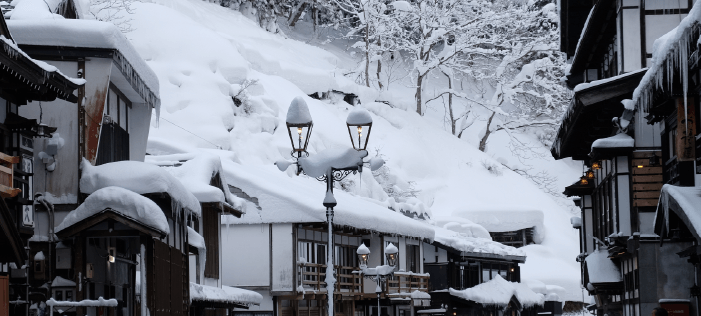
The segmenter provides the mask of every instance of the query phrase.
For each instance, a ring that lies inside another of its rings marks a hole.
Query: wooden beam
[[[662,167],[647,167],[639,168],[635,165],[632,170],[633,175],[645,175],[662,174],[663,172]]]
[[[654,183],[659,182],[660,184],[663,180],[663,176],[661,175],[644,175],[646,176],[640,175],[635,175],[631,178],[633,178],[633,183]]]
[[[633,191],[660,191],[663,185],[662,183],[637,183],[633,184]]]
[[[637,199],[633,201],[633,206],[637,207],[656,206],[657,206],[658,200],[659,199]]]
[[[633,193],[634,197],[633,198],[637,200],[638,199],[659,199],[660,193],[660,191],[644,191],[640,192],[635,192]]]

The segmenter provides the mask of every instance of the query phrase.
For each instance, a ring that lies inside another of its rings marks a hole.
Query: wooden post
[[[694,171],[695,151],[695,136],[696,132],[695,123],[695,105],[693,96],[688,96],[686,102],[685,106],[684,97],[680,97],[676,98],[677,108],[677,128],[676,151],[679,170],[679,177],[680,185],[685,186],[694,186],[695,170]]]

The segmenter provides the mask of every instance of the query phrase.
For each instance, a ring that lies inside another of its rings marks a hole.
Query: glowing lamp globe
[[[372,118],[369,112],[363,108],[356,108],[350,112],[347,118],[347,125],[350,138],[354,149],[359,150],[366,150],[370,135],[372,124]]]

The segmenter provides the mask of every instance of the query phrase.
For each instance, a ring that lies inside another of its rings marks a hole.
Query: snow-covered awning
[[[56,276],[54,280],[50,283],[52,288],[59,287],[74,287],[76,286],[76,282],[69,280],[66,279],[59,276]]]
[[[243,165],[230,161],[222,160],[226,178],[228,183],[240,189],[248,195],[257,199],[261,210],[249,208],[246,214],[239,219],[228,216],[222,217],[222,224],[297,223],[321,223],[326,221],[326,209],[322,204],[325,194],[325,188],[315,179],[303,176],[291,177],[287,174],[279,171],[274,165],[266,166]],[[355,196],[337,189],[334,194],[338,204],[335,208],[334,224],[390,234],[429,239],[434,239],[434,228],[430,225],[410,218],[389,209],[390,205],[373,199]]]
[[[594,159],[604,159],[616,156],[626,155],[634,149],[635,141],[631,136],[624,133],[618,133],[616,135],[604,138],[597,139],[592,143],[590,156]]]
[[[496,275],[493,279],[489,281],[464,290],[458,290],[450,289],[450,294],[463,299],[473,301],[480,304],[487,305],[506,306],[515,298],[522,307],[527,308],[537,305],[541,307],[544,303],[544,295],[537,293],[532,290],[525,284],[514,282],[510,282],[504,279],[500,275]]]
[[[123,188],[111,186],[99,189],[95,191],[85,199],[83,203],[74,210],[70,212],[56,228],[56,233],[60,237],[73,235],[79,224],[90,218],[96,218],[103,215],[129,226],[133,223],[138,224],[136,228],[144,228],[147,233],[163,236],[169,234],[169,226],[166,218],[160,207],[153,201],[143,196]]]
[[[674,213],[682,221],[697,240],[701,240],[701,186],[691,187],[683,187],[665,184],[661,190],[654,225],[654,232],[660,236],[669,231],[668,224],[669,226],[670,211]]]
[[[226,212],[233,215],[240,216],[245,213],[245,200],[235,196],[230,192],[228,184],[223,174],[220,156],[212,154],[204,153],[189,153],[187,154],[180,154],[157,156],[150,155],[146,157],[146,162],[157,165],[162,167],[170,173],[183,184],[187,190],[191,192],[201,203],[220,203]],[[213,181],[217,184],[212,185]]]
[[[487,257],[514,260],[521,262],[525,262],[526,258],[526,254],[523,250],[509,246],[493,241],[489,238],[472,237],[440,227],[435,227],[435,242],[458,251],[464,256]]]
[[[599,249],[588,255],[585,259],[586,269],[589,283],[596,284],[613,283],[617,283],[622,281],[621,273],[619,269],[608,256],[609,255],[607,250]]]
[[[164,169],[152,164],[136,161],[122,161],[109,163],[98,166],[92,166],[86,159],[81,164],[82,175],[80,181],[80,192],[90,194],[100,189],[111,186],[121,187],[139,194],[160,193],[167,193],[174,202],[198,216],[201,216],[201,207],[197,198],[184,187],[182,183]]]
[[[227,305],[232,307],[247,308],[253,305],[260,305],[263,299],[262,295],[253,291],[227,286],[217,287],[202,285],[194,283],[190,283],[190,300],[192,304],[207,304],[207,303],[215,305],[220,304]]]
[[[114,64],[122,73],[134,90],[145,103],[160,112],[159,82],[157,77],[153,71],[141,57],[129,41],[113,23],[92,20],[49,18],[47,19],[28,19],[7,21],[8,26],[12,33],[14,40],[20,45],[63,47],[97,49],[106,49],[114,51],[112,57]]]

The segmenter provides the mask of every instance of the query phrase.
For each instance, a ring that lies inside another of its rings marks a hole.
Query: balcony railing
[[[385,282],[383,291],[388,294],[409,293],[416,291],[428,292],[429,274],[420,274],[409,272],[395,272],[393,277]],[[299,264],[300,268],[300,276],[301,284],[305,291],[311,291],[326,292],[326,287],[325,279],[326,271],[326,265],[310,263]],[[363,293],[363,284],[364,280],[361,274],[352,272],[360,270],[354,267],[340,266],[334,266],[337,270],[335,292],[340,293]]]
[[[5,154],[0,152],[0,196],[3,198],[8,198],[17,196],[22,190],[13,187],[14,179],[13,164],[19,163],[19,157],[11,156]]]

